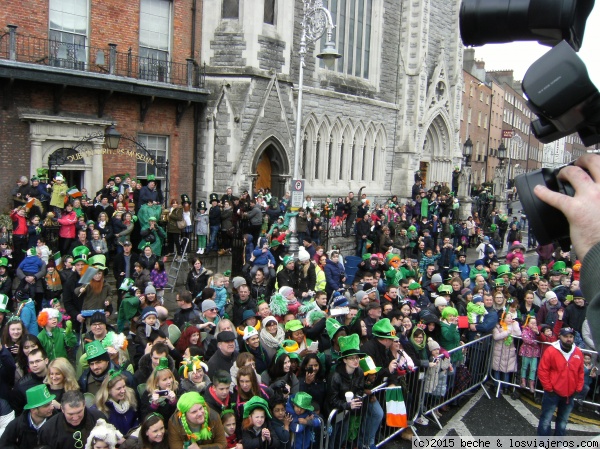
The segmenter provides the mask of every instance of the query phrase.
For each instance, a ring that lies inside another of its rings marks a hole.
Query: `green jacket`
[[[74,347],[77,343],[77,338],[74,332],[72,331],[67,334],[65,330],[57,327],[52,330],[51,336],[44,328],[37,336],[48,356],[49,362],[59,357],[68,358],[67,350],[66,347]]]

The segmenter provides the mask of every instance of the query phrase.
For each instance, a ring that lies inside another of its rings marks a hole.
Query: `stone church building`
[[[450,181],[453,168],[462,162],[462,144],[459,139],[461,109],[463,48],[458,29],[459,0],[440,1],[424,0],[324,0],[323,5],[329,9],[336,27],[333,34],[337,50],[342,56],[330,71],[316,56],[324,47],[325,39],[309,46],[304,71],[300,176],[306,180],[306,193],[318,198],[344,196],[351,190],[355,192],[364,184],[369,197],[386,198],[394,194],[409,197],[414,172],[420,169],[427,186],[436,181]],[[230,185],[237,192],[268,186],[277,197],[288,191],[293,172],[300,43],[303,0],[203,0],[201,61],[206,63],[206,88],[210,90],[208,101],[200,116],[199,131],[197,198],[203,198],[213,191],[222,192]]]

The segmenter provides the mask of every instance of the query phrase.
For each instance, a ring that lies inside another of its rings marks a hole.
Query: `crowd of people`
[[[538,265],[525,266],[518,219],[511,222],[506,236],[499,237],[494,210],[487,229],[476,221],[460,223],[449,187],[437,183],[427,192],[417,179],[412,199],[402,205],[397,196],[373,206],[363,189],[334,203],[328,198],[318,207],[309,196],[297,216],[300,247],[297,256],[289,252],[289,210],[286,198],[273,199],[268,192],[210,194],[210,208],[201,200],[194,214],[187,194],[163,207],[163,195],[152,178],[143,186],[127,174],[111,177],[104,188],[91,198],[84,189],[66,188],[58,172],[50,183],[43,172],[29,179],[21,177],[15,190],[11,230],[5,229],[0,242],[0,447],[31,448],[39,444],[53,448],[166,448],[307,449],[320,435],[321,424],[335,408],[363,418],[354,431],[334,426],[330,441],[353,439],[353,447],[373,448],[378,430],[383,423],[385,405],[368,394],[377,385],[409,386],[411,377],[423,372],[424,392],[442,403],[455,392],[456,371],[472,368],[475,353],[459,350],[464,344],[491,334],[493,342],[482,350],[493,356],[494,377],[501,380],[518,369],[521,388],[535,389],[536,372],[544,390],[582,402],[596,390],[595,357],[584,360],[579,348],[594,349],[586,317],[586,303],[578,284],[581,263],[554,247]],[[176,293],[176,308],[165,307],[165,253],[182,255],[182,243],[195,233],[198,243],[184,287]],[[244,265],[240,277],[205,269],[202,256],[212,251],[222,255],[229,251],[235,230],[242,228],[244,237]],[[322,218],[356,239],[356,253],[361,260],[353,276],[345,274],[347,254],[320,246]],[[575,382],[556,385],[554,350],[564,359],[581,358],[581,365],[571,364]],[[476,245],[481,257],[468,265],[466,247]],[[506,237],[509,247],[505,264],[496,255]],[[564,412],[557,423],[557,435],[565,429]],[[543,403],[543,417],[558,402]],[[542,351],[542,344],[552,342],[553,350]],[[439,415],[449,410],[446,404],[434,411]],[[107,281],[112,269],[116,289]],[[427,425],[427,419],[419,416],[416,425]],[[550,432],[548,419],[539,432]],[[523,338],[517,355],[515,338]],[[401,436],[410,440],[410,427]]]

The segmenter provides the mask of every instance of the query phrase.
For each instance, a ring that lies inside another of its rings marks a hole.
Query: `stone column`
[[[30,172],[27,174],[23,174],[29,177],[36,173],[36,168],[43,168],[43,155],[42,140],[37,140],[31,139],[30,148],[31,148],[30,163]]]
[[[84,184],[90,193],[96,192],[103,188],[104,184],[103,165],[103,154],[102,156],[103,144],[100,142],[93,141],[92,144],[93,154],[91,158],[92,160],[92,167],[86,167],[84,177]]]
[[[460,203],[459,214],[459,220],[465,220],[471,215],[472,205],[472,198],[470,197],[471,185],[472,171],[472,167],[464,165],[462,168],[462,171],[459,178],[459,188],[457,194]]]

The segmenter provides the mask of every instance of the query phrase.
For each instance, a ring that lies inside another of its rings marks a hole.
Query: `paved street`
[[[473,396],[463,399],[466,401],[462,407],[455,407],[443,415],[440,421],[443,426],[441,430],[431,418],[428,426],[416,426],[418,436],[488,436],[492,435],[507,436],[535,436],[539,418],[540,405],[535,403],[529,393],[525,394],[516,400],[507,395],[496,398],[489,394],[492,398],[488,399],[480,388]],[[567,428],[569,435],[597,435],[600,431],[600,416],[589,409],[583,413],[573,412]],[[388,444],[388,448],[401,447],[409,447],[410,443],[402,439]]]

